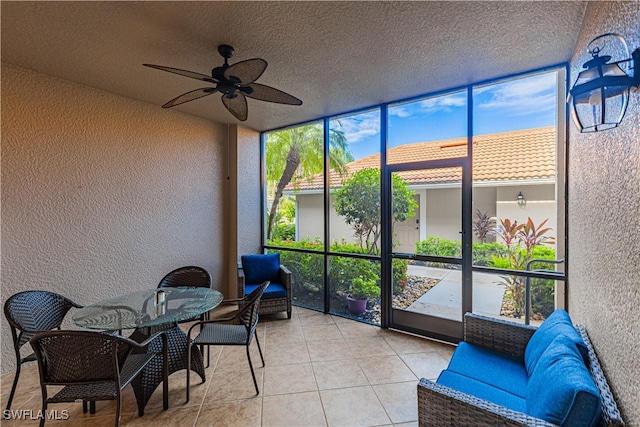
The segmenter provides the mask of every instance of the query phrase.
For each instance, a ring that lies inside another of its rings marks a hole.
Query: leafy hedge
[[[426,239],[416,243],[416,254],[420,254],[445,257],[450,257],[459,258],[462,254],[461,241],[453,240],[432,236],[430,236]],[[507,255],[507,249],[504,244],[497,242],[491,242],[487,243],[473,243],[472,251],[473,265],[491,265],[492,257],[497,256],[501,257]],[[444,267],[438,263],[433,263],[433,266]]]
[[[269,244],[288,248],[318,251],[317,253],[300,252],[285,250],[272,250],[268,252],[279,252],[282,264],[292,271],[296,288],[315,289],[320,293],[324,285],[324,244],[318,240],[308,240],[296,241],[272,239]],[[354,278],[362,276],[367,277],[376,276],[380,286],[380,262],[376,260],[349,257],[336,255],[329,258],[331,292],[348,292]],[[484,265],[500,268],[512,268],[507,247],[499,242],[473,243],[473,265]],[[554,280],[532,279],[531,287],[532,312],[539,312],[546,316],[554,309]],[[430,237],[417,243],[416,253],[447,257],[461,257],[461,242],[435,237]],[[406,284],[408,260],[394,259],[392,264],[394,293],[399,293]],[[366,250],[355,244],[334,241],[330,246],[331,252],[365,254]],[[532,249],[532,259],[555,259],[555,249],[545,246],[537,246]],[[538,262],[532,264],[532,270],[553,269],[553,264]],[[432,265],[438,267],[443,265]]]
[[[317,240],[312,241],[307,239],[296,242],[292,241],[274,239],[270,241],[271,245],[297,249],[318,250],[318,254],[307,253],[283,250],[272,250],[268,252],[280,252],[281,262],[294,273],[295,280],[298,285],[312,285],[320,289],[324,283],[323,276],[323,256],[324,244]],[[330,268],[330,285],[333,292],[347,292],[354,278],[362,276],[367,277],[377,276],[377,283],[380,287],[380,262],[376,260],[349,257],[336,255],[329,258]],[[396,259],[392,262],[393,274],[394,292],[399,291],[406,283],[408,261]],[[352,244],[341,242],[334,242],[329,246],[332,252],[360,254],[367,254],[366,249],[362,248],[357,244]]]

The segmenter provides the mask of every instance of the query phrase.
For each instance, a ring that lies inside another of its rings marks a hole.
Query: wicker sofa
[[[443,371],[436,382],[422,378],[417,386],[419,426],[463,425],[486,426],[527,426],[576,425],[625,426],[620,413],[584,327],[570,324],[555,328],[552,323],[557,316],[569,318],[567,313],[554,313],[546,320],[551,322],[538,328],[468,313],[464,317],[464,339],[454,353],[447,370]],[[565,330],[571,338],[554,338],[548,334],[564,335]],[[540,338],[543,334],[552,339],[551,343]],[[560,344],[566,345],[568,349],[557,351]],[[539,328],[539,333],[531,339]],[[580,378],[580,370],[585,371]]]

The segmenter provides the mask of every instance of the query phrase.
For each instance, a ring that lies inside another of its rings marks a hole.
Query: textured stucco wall
[[[640,92],[636,89],[632,95],[626,116],[618,128],[594,134],[580,134],[572,123],[569,129],[569,190],[568,225],[569,229],[568,308],[575,322],[585,324],[628,425],[640,426],[640,307]],[[583,63],[590,58],[585,49],[590,40],[601,34],[612,32],[622,34],[632,50],[640,46],[640,1],[627,2],[589,2],[583,26],[571,64],[571,84],[575,81]]]
[[[238,178],[238,192],[237,196],[238,210],[238,248],[239,256],[244,254],[259,253],[262,241],[261,234],[262,230],[261,223],[262,219],[260,161],[260,134],[245,128],[238,127],[237,134]]]
[[[260,133],[235,125],[229,127],[230,141],[229,145],[230,161],[230,195],[229,230],[231,239],[228,245],[228,251],[229,297],[237,297],[237,268],[241,255],[261,253],[261,223],[262,219],[260,165]]]
[[[7,297],[22,290],[43,289],[59,292],[82,304],[124,292],[155,287],[165,273],[181,265],[196,264],[209,269],[217,288],[225,290],[228,282],[223,238],[226,184],[226,127],[217,124],[4,64],[2,68],[2,136],[1,297],[3,305]],[[2,319],[2,373],[14,369],[10,332]]]

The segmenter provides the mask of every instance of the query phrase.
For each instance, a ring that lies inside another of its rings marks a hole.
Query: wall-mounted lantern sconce
[[[586,62],[583,66],[586,70],[580,72],[575,83],[570,91],[569,100],[574,121],[580,132],[595,132],[616,127],[623,119],[628,103],[630,87],[638,87],[640,83],[640,48],[636,49],[630,56],[626,42],[623,37],[617,34],[609,33],[597,37],[590,42],[587,47],[588,52],[592,55],[592,59]],[[612,42],[617,39],[624,48],[626,55],[625,59],[610,63],[611,55],[598,56],[607,46],[607,41]],[[626,74],[631,68],[633,72],[633,77]],[[630,62],[634,65],[625,64]]]
[[[522,193],[523,192],[519,192],[517,196],[517,202],[519,207],[524,208],[526,205],[526,200]]]

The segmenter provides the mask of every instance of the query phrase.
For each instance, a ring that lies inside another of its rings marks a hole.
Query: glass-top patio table
[[[179,370],[187,368],[187,336],[178,325],[179,322],[196,318],[219,305],[224,297],[219,291],[200,287],[178,287],[146,290],[115,296],[96,302],[76,311],[72,318],[74,324],[83,328],[104,331],[119,331],[127,329],[135,329],[130,338],[140,343],[155,332],[166,331],[168,342],[168,361],[169,375]],[[163,379],[163,362],[156,357],[131,383],[137,400],[139,416],[143,415],[145,406],[154,391]],[[191,353],[191,367],[205,382],[205,374],[202,354],[196,346]],[[147,351],[156,353],[161,350],[161,342],[154,340]],[[168,409],[166,403],[164,409]]]

